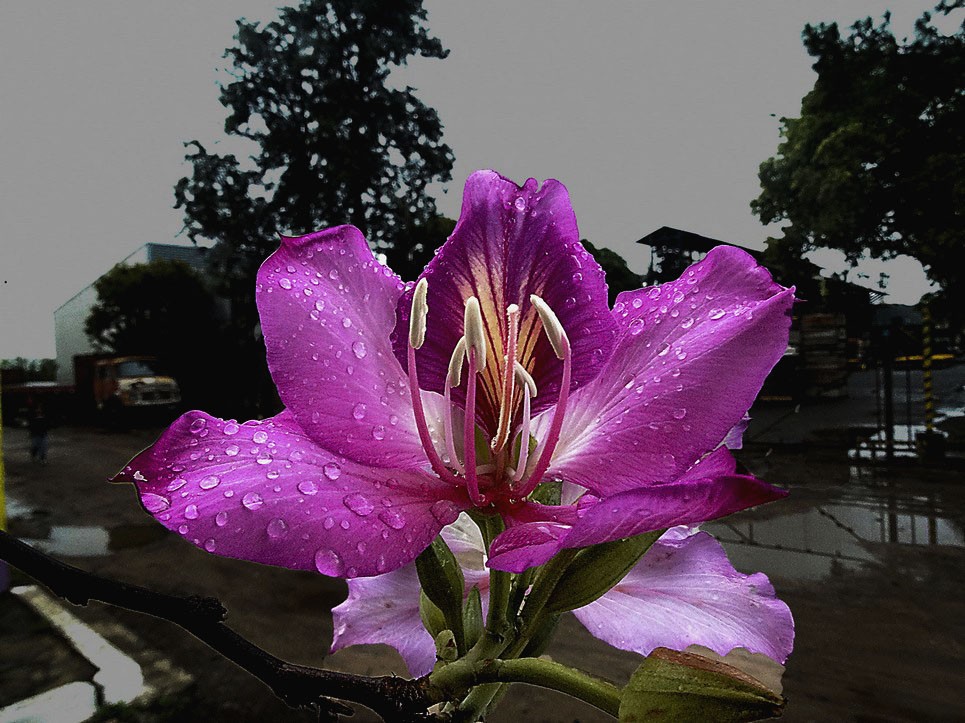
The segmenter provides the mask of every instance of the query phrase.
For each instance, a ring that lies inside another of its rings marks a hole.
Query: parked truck
[[[143,355],[84,354],[74,356],[75,399],[80,413],[95,414],[109,422],[118,422],[146,412],[157,411],[173,413],[181,402],[180,390],[176,380],[162,371],[155,357]]]

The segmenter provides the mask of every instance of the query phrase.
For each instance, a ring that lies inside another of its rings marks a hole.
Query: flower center
[[[506,309],[506,333],[502,341],[503,357],[499,414],[495,433],[489,440],[476,422],[477,377],[486,370],[488,350],[485,329],[478,299],[470,296],[465,302],[463,334],[453,349],[445,381],[442,432],[445,460],[438,450],[429,430],[419,386],[415,352],[424,344],[428,311],[426,300],[427,282],[425,278],[419,281],[413,294],[407,354],[410,390],[420,439],[433,469],[444,481],[465,486],[475,506],[486,506],[498,497],[520,500],[531,494],[546,472],[558,441],[568,398],[572,372],[572,355],[569,340],[556,315],[542,298],[532,294],[530,301],[539,316],[542,328],[555,354],[562,362],[562,376],[559,395],[545,439],[531,451],[531,403],[537,392],[536,383],[526,367],[527,359],[517,359],[520,318],[520,306],[511,303]],[[462,423],[462,452],[461,459],[456,443],[458,409],[452,400],[452,390],[462,385],[464,366],[466,384]]]

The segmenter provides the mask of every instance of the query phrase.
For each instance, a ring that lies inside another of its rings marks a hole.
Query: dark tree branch
[[[104,578],[66,564],[44,554],[5,532],[0,531],[0,558],[46,586],[56,595],[76,605],[85,605],[91,600],[97,600],[175,623],[219,653],[260,680],[290,706],[314,708],[329,720],[336,720],[339,715],[352,715],[352,710],[332,698],[363,704],[389,722],[428,720],[427,708],[432,704],[423,681],[391,677],[368,677],[318,669],[289,663],[256,646],[224,624],[228,612],[217,598],[169,595],[138,586]]]

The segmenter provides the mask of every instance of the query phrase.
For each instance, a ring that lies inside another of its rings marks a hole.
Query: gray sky
[[[491,167],[516,180],[558,178],[569,188],[583,236],[621,253],[642,271],[648,258],[634,241],[664,224],[759,248],[768,234],[747,207],[758,192],[757,167],[776,150],[779,115],[796,115],[815,78],[799,36],[806,21],[839,20],[845,25],[862,16],[880,16],[890,3],[873,0],[698,2],[465,2],[427,0],[430,28],[452,52],[445,61],[417,59],[396,75],[398,82],[416,86],[423,101],[437,109],[456,157],[453,182],[437,190],[441,212],[457,217],[464,179],[473,169]],[[54,356],[52,311],[145,241],[174,243],[183,221],[173,208],[172,186],[185,173],[183,141],[196,138],[208,145],[222,137],[224,110],[217,100],[223,49],[232,43],[235,18],[271,19],[278,1],[246,0],[191,2],[2,0],[0,18],[0,358]],[[915,302],[924,288],[914,263],[888,267],[898,301]],[[935,3],[908,0],[893,8],[897,31],[910,34],[914,18]]]

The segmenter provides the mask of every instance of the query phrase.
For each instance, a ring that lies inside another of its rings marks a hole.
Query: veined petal
[[[641,487],[600,499],[588,494],[570,509],[578,515],[576,521],[557,514],[542,520],[531,519],[540,509],[530,508],[531,520],[508,528],[492,542],[488,564],[491,568],[516,572],[547,562],[560,549],[586,547],[661,529],[704,522],[784,497],[787,492],[752,477],[735,473],[736,464],[729,451],[722,446],[696,464],[675,482]]]
[[[403,287],[398,277],[376,260],[361,233],[354,227],[342,226],[297,238],[283,238],[280,248],[259,268],[256,296],[270,369],[282,400],[303,429],[317,444],[359,463],[398,468],[427,466],[427,460],[416,429],[407,379],[391,348],[390,335],[395,325],[395,308]]]
[[[370,578],[348,580],[349,595],[345,602],[332,609],[335,634],[332,645],[332,652],[356,644],[386,644],[396,649],[403,658],[413,678],[430,673],[436,660],[434,641],[422,625],[419,608],[420,584],[414,563],[389,573]],[[464,573],[466,595],[474,586],[479,587],[484,615],[488,609],[489,591],[489,577],[483,563],[484,557],[482,538],[478,529],[466,515],[461,515],[457,522],[445,528],[441,533],[459,561]]]
[[[548,180],[540,188],[532,178],[521,187],[492,171],[479,171],[467,180],[460,219],[451,237],[431,261],[422,276],[428,280],[428,330],[424,346],[416,353],[421,385],[428,389],[442,392],[451,354],[463,332],[464,302],[472,295],[480,301],[489,351],[488,362],[477,389],[477,420],[490,434],[495,429],[499,412],[507,326],[506,309],[511,303],[520,306],[519,359],[535,381],[539,392],[533,403],[534,412],[548,407],[557,400],[562,366],[543,333],[529,295],[538,295],[555,311],[570,340],[573,354],[573,387],[582,386],[597,375],[611,350],[617,327],[607,307],[607,292],[600,266],[580,244],[576,221],[566,189],[558,181]],[[405,366],[405,346],[412,289],[399,302],[395,342],[397,356]],[[464,404],[464,390],[455,389],[452,397]]]
[[[722,656],[738,646],[784,663],[793,648],[794,624],[789,608],[775,596],[774,588],[764,574],[744,575],[733,568],[720,544],[706,532],[683,537],[664,535],[624,579],[598,600],[573,612],[593,635],[616,647],[646,655],[659,646],[681,651],[692,644],[703,645]]]
[[[570,399],[559,442],[548,475],[574,482],[602,496],[676,478],[709,450],[717,446],[751,406],[765,378],[787,348],[793,292],[774,283],[769,275],[750,255],[733,247],[717,247],[675,282],[619,295],[613,313],[621,328],[621,338],[603,370],[591,384],[576,392]],[[549,425],[548,413],[533,421],[538,439],[545,435]]]
[[[294,569],[316,570],[329,576],[350,577],[374,575],[393,570],[413,560],[446,524],[469,504],[464,494],[427,473],[364,466],[316,446],[287,411],[271,419],[240,424],[193,411],[177,419],[153,446],[136,456],[115,479],[136,484],[143,506],[167,528],[177,532],[194,544],[216,554]]]
[[[420,585],[415,565],[409,564],[402,568],[376,577],[349,580],[349,595],[345,601],[332,609],[334,632],[331,653],[353,645],[368,644],[385,644],[397,649],[414,678],[430,673],[436,661],[434,641],[422,624],[419,607]]]

